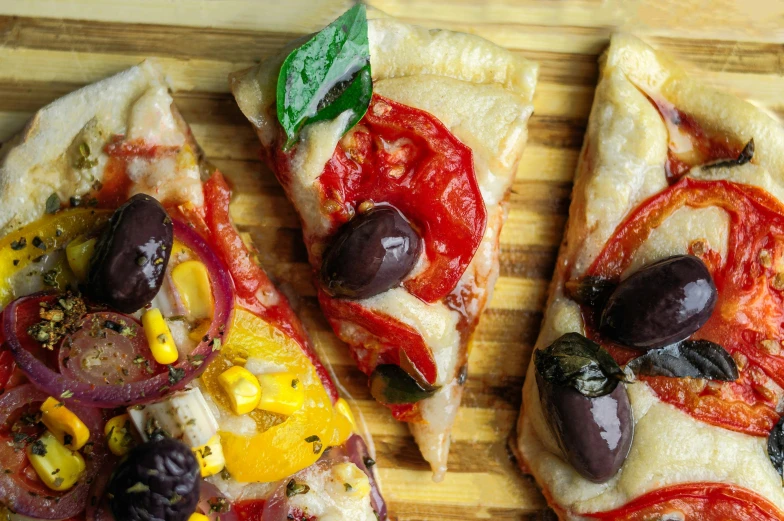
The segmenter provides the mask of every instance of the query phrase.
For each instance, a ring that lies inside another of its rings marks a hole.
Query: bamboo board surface
[[[380,477],[393,518],[400,521],[464,519],[549,520],[545,502],[532,480],[520,473],[507,451],[507,440],[519,412],[523,379],[536,335],[568,209],[570,189],[597,78],[596,59],[615,29],[630,31],[671,54],[690,71],[708,84],[731,91],[769,110],[776,118],[784,115],[784,3],[773,1],[644,0],[631,2],[592,0],[372,0],[370,4],[412,23],[476,33],[540,63],[541,69],[529,139],[514,185],[509,218],[501,237],[501,275],[492,301],[479,326],[469,364],[469,380],[454,430],[449,474],[443,483],[435,485],[405,426],[394,421],[386,410],[372,402],[362,374],[355,368],[344,346],[335,338],[318,309],[297,218],[272,174],[260,164],[257,140],[228,93],[226,75],[266,57],[290,39],[323,27],[351,4],[345,0],[181,0],[177,2],[156,0],[0,0],[0,142],[8,138],[42,105],[74,89],[135,64],[149,56],[158,56],[169,77],[178,106],[210,159],[233,181],[236,195],[231,212],[239,228],[257,245],[262,263],[274,278],[297,295],[298,308],[322,356],[329,360],[342,387],[351,394],[375,441]]]

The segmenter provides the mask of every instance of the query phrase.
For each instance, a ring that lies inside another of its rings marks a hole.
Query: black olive
[[[641,269],[620,283],[610,296],[602,313],[600,327],[602,333],[610,339],[627,346],[642,349],[658,348],[684,340],[698,330],[710,318],[717,300],[717,291],[708,269],[698,257],[686,255],[679,255],[664,259]]]
[[[540,401],[547,420],[567,460],[580,475],[593,482],[602,483],[613,477],[624,463],[631,446],[634,428],[632,410],[624,384],[617,385],[613,391],[603,396],[592,398],[585,396],[570,386],[563,386],[546,382],[537,371],[536,377],[540,395]]]
[[[199,465],[191,449],[181,442],[173,439],[162,439],[158,441],[149,441],[134,448],[115,470],[107,489],[110,507],[116,521],[186,521],[194,511],[199,500],[201,478]]]
[[[97,242],[94,255],[91,261],[88,282],[88,290],[94,297],[121,312],[132,313],[148,304],[158,292],[162,284],[173,243],[173,224],[162,205],[156,199],[144,194],[136,194],[116,210],[107,227]]]
[[[324,255],[321,272],[321,280],[326,292],[333,296],[359,299],[374,296],[398,285],[410,273],[417,261],[421,250],[421,239],[405,218],[394,208],[387,206],[381,206],[360,215],[344,225],[336,234]]]

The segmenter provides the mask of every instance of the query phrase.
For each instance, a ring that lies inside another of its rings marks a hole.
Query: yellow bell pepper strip
[[[247,310],[236,308],[230,333],[218,356],[207,368],[202,377],[202,384],[215,402],[226,411],[231,411],[231,405],[220,384],[219,376],[235,364],[235,360],[262,360],[268,364],[285,368],[286,372],[295,375],[304,393],[304,404],[287,417],[257,408],[247,415],[257,423],[257,432],[249,437],[225,431],[219,431],[227,470],[237,480],[243,482],[273,482],[294,474],[316,462],[326,447],[343,444],[352,434],[352,423],[335,407],[314,366],[297,342],[267,322]]]
[[[40,256],[62,248],[75,238],[93,230],[107,221],[112,211],[76,208],[63,210],[57,213],[48,215],[0,239],[0,309],[17,297],[13,290],[13,276]]]

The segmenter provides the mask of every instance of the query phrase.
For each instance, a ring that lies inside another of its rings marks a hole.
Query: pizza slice
[[[396,419],[408,422],[418,446],[439,481],[445,473],[450,441],[449,436],[461,398],[470,340],[498,275],[499,235],[504,221],[510,189],[526,139],[538,66],[475,36],[442,30],[425,30],[373,12],[367,21],[364,6],[358,5],[309,40],[294,42],[278,56],[232,77],[232,89],[239,106],[257,130],[266,157],[299,214],[322,309],[336,334],[348,344],[359,367],[369,378],[372,397],[390,408]]]
[[[231,191],[223,175],[208,163],[176,108],[163,76],[153,62],[147,62],[70,94],[41,109],[21,133],[0,149],[0,468],[0,507],[24,518],[122,521],[289,520],[350,519],[373,521],[386,518],[386,510],[373,476],[368,448],[356,432],[352,413],[313,351],[307,334],[286,300],[255,261],[228,216]]]
[[[602,58],[600,78],[576,175],[567,231],[560,253],[543,324],[525,383],[516,446],[522,467],[534,475],[560,519],[784,520],[782,404],[784,377],[781,349],[784,332],[784,129],[762,110],[731,95],[716,91],[686,76],[669,58],[632,36],[616,35]]]

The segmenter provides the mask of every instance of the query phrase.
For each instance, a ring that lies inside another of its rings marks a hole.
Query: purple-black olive
[[[627,346],[640,349],[650,349],[666,346],[686,339],[704,325],[711,316],[717,300],[717,291],[706,265],[697,256],[679,255],[664,259],[641,269],[620,283],[610,296],[601,315],[600,330],[607,338]]]
[[[603,396],[592,398],[585,396],[570,386],[562,386],[546,382],[537,371],[536,379],[539,390],[541,404],[546,418],[567,460],[580,475],[595,483],[605,482],[614,476],[624,463],[632,443],[634,426],[632,410],[624,384],[618,384],[612,392]]]
[[[157,441],[150,441],[135,447],[117,467],[110,480],[107,490],[110,508],[116,521],[186,521],[194,511],[199,500],[201,476],[199,465],[191,449],[180,441],[165,438]]]
[[[320,276],[325,291],[333,296],[358,299],[371,297],[399,285],[404,278],[410,273],[417,261],[421,250],[421,239],[405,218],[394,208],[387,206],[380,206],[354,218],[340,229],[325,252]]]
[[[148,304],[158,292],[163,281],[173,244],[173,226],[172,221],[161,204],[154,198],[144,194],[136,194],[116,210],[103,234],[99,238],[91,261],[88,279],[88,290],[91,295],[121,312],[132,313]]]

